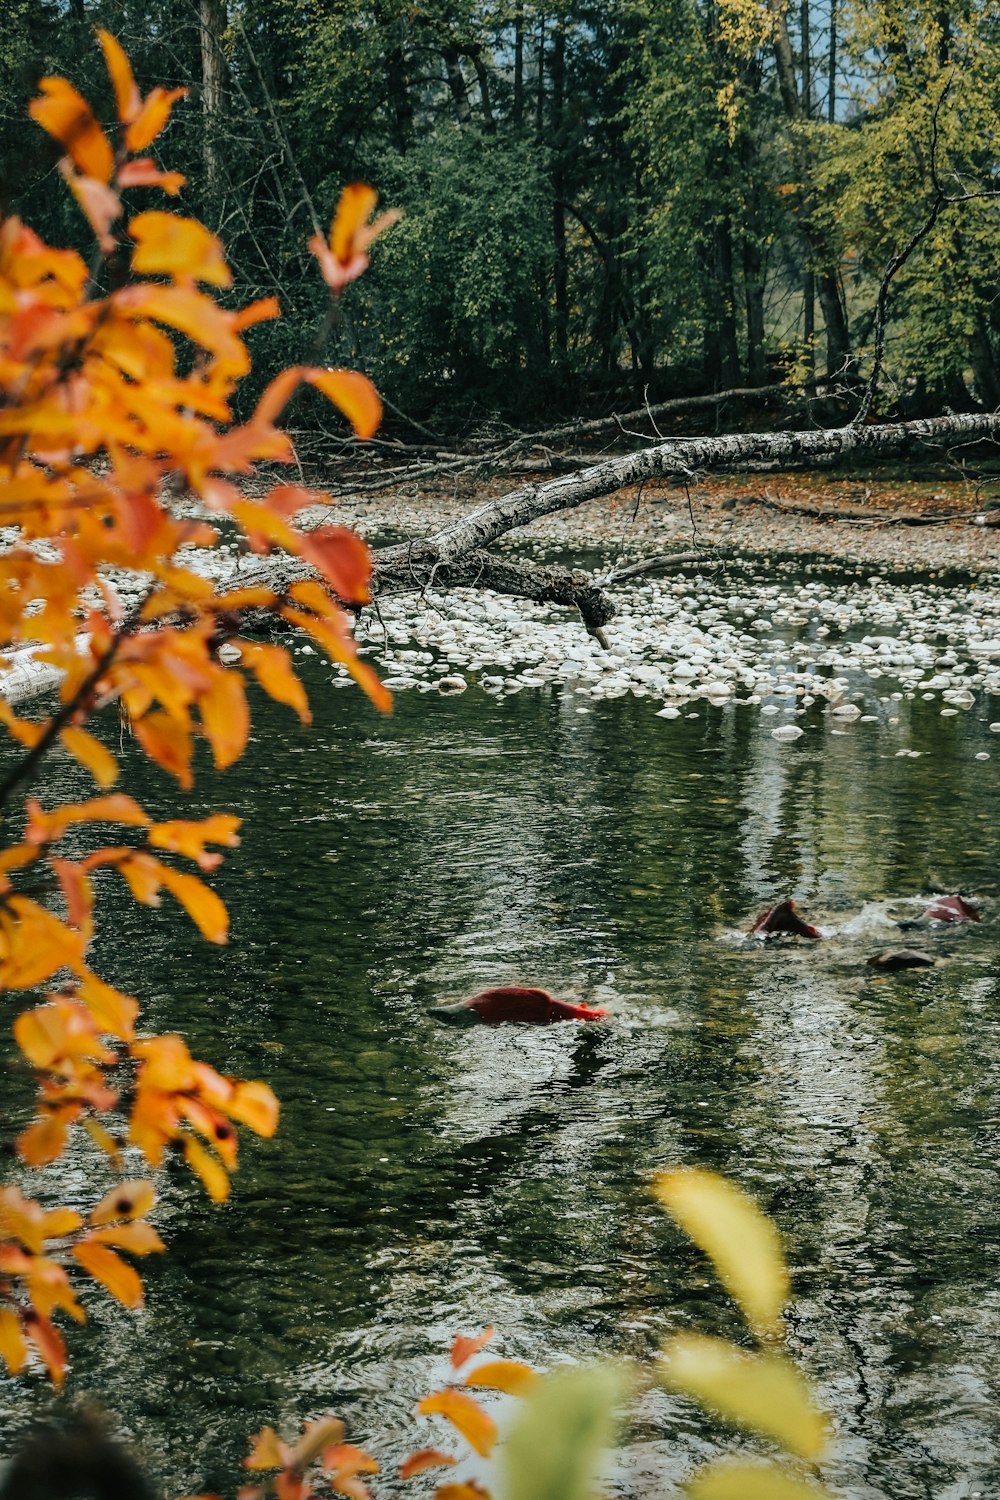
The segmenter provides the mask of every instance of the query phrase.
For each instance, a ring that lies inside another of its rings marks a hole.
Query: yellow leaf
[[[225,905],[213,891],[195,876],[175,870],[163,864],[160,868],[160,876],[164,885],[186,910],[201,932],[209,941],[224,945],[228,936],[228,915]]]
[[[138,1307],[143,1301],[143,1292],[141,1280],[137,1272],[114,1252],[103,1245],[85,1239],[73,1246],[72,1253],[79,1264],[120,1302],[127,1307]]]
[[[129,123],[137,114],[141,105],[141,101],[128,58],[117,39],[100,26],[96,30],[114,90],[119,119],[123,123]]]
[[[159,711],[153,711],[133,722],[134,735],[150,759],[175,776],[182,788],[190,791],[193,781],[190,766],[193,750],[190,728]]]
[[[98,785],[105,789],[116,781],[119,773],[117,762],[111,752],[89,732],[79,727],[71,726],[61,730],[60,738],[64,746],[71,755],[90,771]]]
[[[102,1031],[124,1040],[131,1040],[134,1035],[134,1025],[139,1009],[138,1003],[134,998],[116,990],[85,968],[80,974],[78,982],[78,993]]]
[[[759,1335],[777,1333],[781,1327],[781,1312],[790,1295],[789,1278],[777,1229],[751,1198],[738,1187],[719,1175],[698,1169],[680,1169],[658,1175],[653,1184],[654,1194],[698,1247],[708,1256],[724,1286],[741,1308],[752,1330]]]
[[[217,769],[225,769],[241,755],[249,739],[250,719],[243,681],[236,671],[229,671],[221,667],[213,675],[211,686],[198,699],[204,732],[212,747],[214,763]]]
[[[7,1308],[0,1308],[0,1356],[11,1376],[18,1376],[27,1358],[28,1347],[17,1314]]]
[[[271,1138],[277,1129],[279,1106],[275,1095],[265,1083],[258,1081],[236,1083],[232,1099],[226,1104],[226,1111],[232,1119],[247,1126],[261,1137]]]
[[[118,1224],[92,1231],[87,1238],[93,1243],[110,1245],[140,1256],[163,1251],[167,1248],[156,1230],[146,1222],[140,1220],[130,1223]]]
[[[244,642],[241,646],[242,660],[254,674],[260,686],[273,700],[286,704],[294,709],[303,723],[311,723],[311,716],[305,691],[294,671],[290,654],[284,647],[256,643]]]
[[[823,1451],[827,1438],[825,1419],[812,1403],[810,1391],[800,1372],[784,1357],[743,1351],[726,1340],[687,1334],[672,1338],[665,1347],[660,1373],[664,1383],[674,1390],[689,1396],[736,1424],[762,1433],[801,1457],[814,1459]]]
[[[251,1439],[253,1445],[251,1453],[243,1462],[244,1467],[253,1470],[264,1470],[276,1468],[283,1468],[291,1461],[292,1453],[288,1446],[281,1441],[272,1427],[266,1426]]]
[[[223,1202],[229,1196],[230,1186],[229,1178],[225,1169],[215,1157],[190,1135],[185,1135],[184,1140],[184,1155],[189,1165],[199,1177],[212,1200],[217,1203]]]
[[[497,1425],[477,1402],[462,1392],[449,1387],[422,1399],[416,1409],[422,1414],[440,1414],[450,1421],[477,1453],[484,1457],[488,1457],[497,1439]]]
[[[691,1500],[831,1500],[829,1491],[818,1485],[790,1474],[777,1465],[724,1461],[700,1470],[684,1487]]]
[[[57,1159],[62,1153],[67,1143],[70,1123],[76,1110],[61,1112],[43,1115],[27,1127],[17,1136],[15,1144],[18,1155],[30,1167],[40,1167]]]
[[[46,76],[38,83],[43,97],[32,100],[28,112],[42,128],[59,140],[81,172],[104,183],[109,182],[114,166],[114,154],[109,142],[97,122],[87,102],[64,78]]]
[[[168,212],[152,210],[137,215],[130,221],[129,231],[135,243],[132,259],[133,271],[146,275],[166,275],[178,280],[191,279],[221,287],[229,287],[233,281],[219,239],[197,220]]]
[[[155,1195],[153,1184],[144,1178],[122,1182],[105,1194],[89,1215],[88,1222],[94,1226],[106,1225],[115,1221],[141,1219],[155,1203]]]
[[[306,381],[320,391],[343,412],[360,438],[365,439],[372,437],[380,425],[382,414],[382,404],[376,389],[366,377],[357,372],[348,370],[311,368],[303,372]]]
[[[168,90],[157,86],[147,96],[138,114],[125,133],[126,146],[130,153],[137,153],[149,146],[167,123],[174,103],[188,94],[189,90],[183,87]]]
[[[501,1359],[487,1362],[472,1371],[466,1378],[464,1383],[468,1386],[485,1387],[516,1395],[522,1394],[539,1379],[538,1373],[529,1366],[521,1362]]]
[[[118,1172],[121,1168],[121,1149],[119,1141],[98,1121],[92,1117],[86,1117],[83,1122],[83,1127],[91,1137],[95,1144],[108,1156],[112,1169]]]

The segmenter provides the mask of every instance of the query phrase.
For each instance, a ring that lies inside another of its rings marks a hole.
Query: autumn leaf
[[[407,1480],[429,1469],[437,1467],[454,1466],[457,1461],[453,1456],[433,1448],[414,1451],[400,1466],[400,1478]]]
[[[292,707],[298,714],[302,723],[311,723],[311,716],[305,690],[295,674],[290,654],[286,648],[254,642],[241,642],[242,663],[252,671],[262,689],[274,700]]]
[[[89,770],[99,785],[103,788],[110,786],[116,781],[119,773],[117,762],[112,754],[104,745],[85,729],[74,726],[68,726],[61,731],[60,738],[64,746],[71,755]]]
[[[147,95],[138,113],[125,132],[125,143],[130,153],[136,153],[146,149],[161,132],[169,119],[174,104],[186,96],[189,90],[183,87],[172,89],[156,87]]]
[[[374,386],[366,377],[357,372],[340,369],[320,369],[310,368],[304,372],[304,379],[323,394],[344,413],[360,439],[371,438],[380,426],[382,415],[382,403]]]
[[[65,79],[57,77],[44,77],[38,83],[43,97],[32,100],[28,112],[36,122],[63,145],[75,164],[84,175],[108,184],[114,168],[114,154],[110,144],[97,122],[89,105]]]
[[[345,528],[332,526],[317,529],[303,535],[298,548],[300,556],[314,567],[326,581],[341,601],[363,604],[370,602],[369,581],[372,569],[371,556],[365,544],[356,534]]]
[[[185,909],[201,932],[211,943],[224,944],[228,937],[228,914],[224,904],[214,892],[195,876],[178,871],[166,865],[160,865],[160,876],[163,884]]]
[[[497,1440],[497,1427],[494,1421],[477,1402],[462,1392],[449,1387],[422,1399],[417,1406],[418,1412],[425,1415],[437,1414],[446,1417],[480,1456],[488,1457]]]
[[[232,276],[224,256],[221,241],[197,220],[166,212],[152,210],[136,215],[129,223],[129,232],[135,244],[132,256],[133,270],[142,275],[167,275],[179,281],[197,281],[227,288],[232,282]]]
[[[538,1373],[529,1366],[518,1361],[508,1360],[493,1360],[480,1365],[466,1376],[465,1385],[495,1389],[509,1394],[520,1395],[530,1388],[539,1378]]]
[[[183,1137],[183,1150],[186,1161],[199,1178],[212,1200],[217,1203],[225,1201],[230,1191],[229,1177],[225,1169],[214,1156],[189,1134]]]
[[[236,1084],[231,1098],[226,1107],[230,1118],[245,1125],[261,1137],[268,1138],[273,1136],[277,1128],[279,1108],[277,1099],[267,1084],[257,1081],[241,1082]]]
[[[103,1196],[88,1217],[88,1223],[93,1226],[100,1226],[123,1220],[129,1221],[143,1218],[155,1202],[155,1193],[152,1183],[143,1178],[120,1183]]]
[[[71,1253],[80,1266],[93,1278],[106,1288],[115,1299],[127,1307],[134,1308],[140,1306],[143,1300],[143,1291],[141,1279],[135,1269],[105,1245],[85,1239],[73,1246]]]
[[[28,1353],[28,1348],[19,1317],[9,1308],[0,1307],[0,1356],[11,1376],[16,1377],[24,1366]]]
[[[453,1369],[458,1370],[471,1357],[482,1350],[492,1339],[494,1335],[494,1327],[491,1323],[480,1334],[475,1336],[457,1335],[454,1339],[450,1353],[450,1362]]]
[[[119,120],[126,124],[133,120],[141,107],[141,99],[128,58],[117,39],[102,27],[96,27],[96,33],[104,55],[105,62],[114,90]]]

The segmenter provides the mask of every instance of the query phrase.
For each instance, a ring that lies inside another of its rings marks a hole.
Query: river
[[[702,705],[697,717],[665,720],[639,697],[587,701],[558,684],[501,696],[400,692],[393,716],[381,718],[354,692],[333,691],[318,658],[302,658],[317,722],[304,731],[287,711],[260,701],[248,755],[221,780],[202,774],[188,815],[229,808],[246,818],[245,839],[213,881],[233,913],[230,947],[211,949],[176,909],[138,909],[110,887],[94,967],[143,998],[150,1028],[182,1030],[195,1052],[227,1072],[268,1079],[283,1102],[282,1127],[272,1143],[245,1138],[230,1205],[216,1211],[183,1172],[161,1174],[156,1221],[171,1252],[146,1264],[147,1307],[134,1316],[91,1296],[92,1322],[71,1337],[72,1389],[94,1392],[138,1442],[169,1493],[234,1488],[249,1432],[334,1410],[387,1467],[442,1435],[412,1414],[415,1401],[443,1378],[451,1335],[496,1325],[495,1350],[540,1365],[618,1356],[648,1364],[668,1331],[688,1327],[739,1336],[740,1320],[702,1261],[652,1202],[646,1186],[655,1169],[686,1162],[724,1171],[754,1194],[782,1228],[794,1273],[790,1347],[834,1416],[835,1438],[823,1476],[844,1496],[951,1499],[996,1491],[1000,1475],[998,1197],[997,767],[996,698],[949,717],[918,695],[879,707],[887,682],[868,683],[865,723],[838,723],[822,699],[805,709],[800,743],[778,744],[757,704]],[[637,1397],[613,1485],[626,1494],[668,1493],[699,1459],[738,1441],[653,1384]],[[602,1025],[445,1029],[426,1007],[501,983],[536,983],[606,1005],[614,1019]],[[963,889],[981,903],[982,924],[918,936],[940,959],[934,970],[880,976],[864,963],[878,949],[915,940],[892,925],[931,892]],[[828,935],[821,944],[745,942],[740,936],[765,906],[789,893]],[[124,787],[164,816],[177,805],[167,782],[126,744]],[[45,1402],[41,1384],[0,1381],[0,1418],[9,1435]],[[59,1168],[67,1197],[88,1193],[95,1159],[81,1146]],[[47,800],[84,790],[70,766],[52,763],[39,789]]]

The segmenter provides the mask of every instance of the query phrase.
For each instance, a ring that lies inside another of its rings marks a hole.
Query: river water
[[[759,707],[730,705],[668,722],[632,696],[588,704],[559,686],[502,697],[400,693],[393,716],[381,718],[354,692],[333,691],[318,659],[303,659],[317,722],[306,732],[285,710],[259,702],[249,753],[222,781],[203,774],[189,814],[230,808],[248,819],[243,843],[213,881],[233,913],[231,946],[212,950],[176,910],[137,908],[114,893],[94,960],[100,973],[143,996],[149,1027],[184,1031],[194,1051],[227,1072],[268,1079],[283,1102],[282,1128],[272,1143],[246,1137],[230,1205],[216,1211],[183,1173],[163,1173],[156,1217],[171,1253],[146,1265],[147,1307],[136,1317],[91,1296],[92,1323],[71,1338],[74,1389],[95,1392],[139,1443],[170,1494],[233,1489],[246,1437],[267,1420],[291,1433],[304,1418],[334,1410],[391,1471],[402,1453],[442,1439],[412,1408],[444,1375],[450,1337],[495,1323],[497,1352],[542,1365],[616,1355],[648,1365],[667,1332],[687,1327],[739,1337],[740,1320],[702,1261],[651,1202],[646,1186],[654,1170],[685,1162],[724,1171],[755,1194],[782,1228],[794,1273],[790,1347],[834,1416],[835,1440],[823,1476],[846,1497],[962,1497],[998,1491],[1000,1423],[997,1398],[1000,1013],[997,972],[997,776],[996,699],[949,718],[918,696],[880,714],[873,684],[871,722],[839,724],[817,701],[799,744],[777,744]],[[696,1461],[739,1442],[652,1384],[637,1396],[613,1487],[631,1496],[670,1493]],[[447,1029],[428,1016],[427,1006],[500,983],[535,983],[608,1006],[608,1025]],[[763,907],[788,894],[829,934],[822,944],[759,945],[739,938]],[[975,927],[902,935],[893,919],[918,914],[922,894],[961,889],[976,895],[985,919]],[[940,957],[935,970],[878,976],[864,962],[881,947],[916,942]],[[125,746],[126,786],[156,812],[175,807],[169,785]],[[0,1381],[0,1417],[9,1435],[45,1403],[43,1387]],[[61,1167],[67,1197],[90,1191],[95,1161],[81,1146]],[[68,766],[52,765],[40,790],[47,799],[83,790]]]

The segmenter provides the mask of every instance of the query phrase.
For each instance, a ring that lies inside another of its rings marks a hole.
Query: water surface
[[[948,718],[918,699],[896,703],[874,723],[842,726],[810,709],[815,732],[782,746],[755,707],[701,708],[698,718],[662,721],[648,699],[582,703],[564,690],[526,691],[508,699],[402,694],[386,719],[305,658],[317,723],[305,732],[285,710],[258,703],[250,752],[224,779],[202,776],[191,812],[230,808],[248,819],[243,845],[214,880],[234,919],[231,946],[212,950],[175,909],[138,909],[112,889],[94,966],[144,998],[150,1028],[183,1030],[195,1052],[225,1071],[268,1079],[284,1104],[275,1141],[246,1139],[230,1205],[214,1211],[183,1172],[163,1174],[158,1219],[171,1253],[147,1267],[148,1306],[137,1318],[90,1297],[94,1321],[73,1338],[73,1388],[97,1392],[142,1446],[170,1493],[233,1488],[247,1433],[335,1409],[385,1463],[443,1436],[412,1415],[415,1400],[441,1379],[450,1336],[495,1323],[497,1352],[542,1364],[617,1355],[648,1361],[667,1332],[682,1326],[740,1336],[739,1319],[701,1260],[651,1202],[645,1186],[654,1169],[685,1162],[725,1171],[755,1194],[783,1228],[794,1268],[792,1347],[835,1415],[836,1439],[826,1477],[850,1497],[959,1497],[997,1489],[1000,1459],[996,1366],[1000,1024],[996,960],[996,759],[976,762],[976,751],[1000,749],[987,727],[1000,705]],[[640,1395],[615,1486],[631,1495],[667,1494],[699,1458],[736,1443],[683,1403],[653,1388]],[[444,1029],[427,1016],[427,1005],[512,981],[592,998],[615,1012],[609,1025]],[[942,960],[934,971],[875,976],[864,960],[885,945],[914,942],[892,925],[925,891],[975,892],[986,917],[980,927],[920,936]],[[789,893],[832,935],[822,945],[761,947],[737,939],[764,906]],[[126,748],[127,786],[155,811],[176,807],[171,786]],[[0,1417],[10,1433],[44,1402],[44,1390],[0,1381]],[[86,1194],[93,1162],[82,1147],[63,1166],[67,1196]],[[49,799],[80,788],[69,767],[52,765],[40,790]]]

